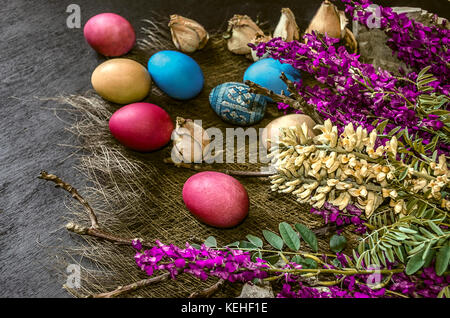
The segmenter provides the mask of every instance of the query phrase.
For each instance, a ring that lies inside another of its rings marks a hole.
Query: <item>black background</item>
[[[0,212],[0,297],[70,297],[61,287],[65,281],[56,274],[55,265],[56,261],[52,255],[55,247],[72,245],[77,238],[69,235],[63,228],[63,216],[68,214],[64,201],[64,194],[36,178],[41,168],[56,174],[80,188],[86,180],[73,169],[77,156],[71,156],[73,150],[62,145],[67,144],[77,145],[77,141],[66,131],[68,116],[60,112],[54,113],[53,108],[58,107],[57,103],[40,101],[37,97],[50,97],[59,95],[82,93],[90,89],[90,73],[103,60],[84,41],[82,29],[69,29],[66,25],[66,7],[73,2],[81,7],[82,26],[91,16],[103,12],[114,12],[127,18],[135,28],[138,38],[142,36],[139,32],[143,19],[151,19],[155,14],[166,16],[175,13],[195,19],[209,29],[225,28],[227,20],[235,13],[247,14],[254,18],[259,14],[262,21],[270,21],[273,29],[278,20],[281,7],[288,7],[293,10],[300,28],[304,30],[320,4],[320,0],[297,0],[293,1],[191,0],[88,1],[84,0],[24,1],[2,1],[0,8]],[[375,1],[383,5],[420,7],[448,18],[450,11],[448,0],[424,0],[401,1]]]

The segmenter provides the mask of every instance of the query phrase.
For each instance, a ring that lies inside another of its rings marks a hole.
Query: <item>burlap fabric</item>
[[[82,149],[76,148],[79,161],[77,168],[88,180],[86,187],[78,189],[94,209],[103,228],[108,231],[126,237],[138,237],[149,241],[158,240],[183,246],[187,242],[203,241],[211,235],[217,238],[218,244],[222,245],[244,239],[247,234],[262,236],[261,231],[265,229],[277,232],[279,223],[284,221],[292,224],[302,223],[312,228],[322,227],[322,218],[309,214],[309,206],[297,204],[294,196],[271,193],[267,178],[237,177],[247,190],[250,198],[250,214],[241,225],[231,229],[217,229],[201,223],[189,213],[182,200],[183,183],[196,172],[164,163],[164,159],[170,157],[171,144],[161,150],[146,154],[139,153],[126,149],[111,136],[108,127],[108,121],[113,112],[120,107],[104,100],[93,92],[87,94],[64,97],[62,102],[69,107],[68,111],[75,111],[76,119],[70,129],[78,138]],[[237,56],[227,50],[225,41],[219,33],[213,35],[205,48],[191,55],[202,67],[205,77],[205,86],[200,96],[188,101],[178,101],[171,99],[154,86],[151,93],[144,101],[159,105],[169,113],[174,121],[177,116],[203,120],[203,128],[216,127],[225,132],[225,127],[232,127],[221,120],[214,112],[208,102],[209,92],[218,84],[233,81],[241,82],[245,70],[252,62],[243,56]],[[118,286],[133,283],[147,276],[136,267],[133,256],[135,252],[130,246],[120,246],[101,240],[85,236],[80,240],[74,235],[74,247],[66,250],[59,258],[64,265],[75,262],[81,264],[81,289],[68,289],[74,296],[85,296],[113,290]],[[190,293],[204,289],[216,281],[212,278],[204,282],[188,275],[181,275],[178,279],[161,282],[125,295],[133,297],[187,297]],[[145,65],[152,54],[163,49],[174,49],[167,27],[149,23],[137,48],[129,56]],[[89,221],[83,208],[68,199],[70,209],[74,213],[69,219],[88,225]],[[216,164],[217,169],[251,170],[258,171],[261,164]],[[265,118],[255,128],[263,127],[274,118],[283,114],[273,104],[268,106]],[[241,285],[226,285],[216,296],[238,296]],[[328,250],[329,235],[319,236],[319,248],[324,251]],[[306,244],[301,248],[307,250]]]

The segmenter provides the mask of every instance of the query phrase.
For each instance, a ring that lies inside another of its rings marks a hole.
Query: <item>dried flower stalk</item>
[[[331,121],[327,120],[324,124],[315,126],[323,133],[311,139],[307,133],[307,128],[305,124],[300,129],[284,128],[277,146],[273,147],[270,154],[278,172],[276,175],[270,177],[273,191],[277,191],[281,193],[291,193],[297,196],[300,203],[311,203],[314,208],[321,208],[326,201],[344,210],[349,204],[353,204],[365,211],[365,216],[370,217],[385,200],[389,198],[389,205],[396,213],[406,215],[416,208],[407,209],[407,200],[399,195],[400,190],[406,191],[410,196],[421,195],[424,199],[434,201],[443,209],[450,210],[449,201],[441,197],[441,191],[449,186],[450,175],[444,154],[439,157],[439,162],[430,164],[432,173],[428,174],[426,170],[416,171],[411,167],[396,160],[398,142],[395,136],[384,145],[376,147],[377,133],[374,129],[370,134],[360,126],[355,129],[351,123],[345,126],[343,133],[339,134],[337,127],[332,125]]]

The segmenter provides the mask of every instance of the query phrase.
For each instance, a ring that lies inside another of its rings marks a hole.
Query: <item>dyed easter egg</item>
[[[91,79],[92,86],[97,93],[105,99],[112,102],[120,104],[127,104],[140,101],[148,95],[151,87],[151,78],[146,68],[134,60],[122,58],[118,58],[114,59],[111,59],[99,65],[92,74]]]
[[[155,83],[161,90],[174,99],[185,100],[190,99],[199,94],[203,87],[204,81],[203,73],[196,61],[189,56],[177,51],[164,50],[155,54],[148,60],[148,70]]]
[[[227,228],[235,226],[242,222],[248,214],[249,206],[249,198],[246,190],[238,180],[226,174],[209,171],[198,173],[192,176],[185,182],[182,193],[184,203],[190,212],[201,221],[209,225],[221,228]]]
[[[308,129],[308,136],[312,138],[315,136],[314,127],[316,124],[312,118],[306,115],[302,114],[289,114],[277,118],[273,120],[267,125],[263,131],[261,136],[263,144],[266,148],[270,150],[271,144],[269,140],[275,138],[279,139],[280,133],[280,128],[299,128],[305,123]]]
[[[301,77],[300,71],[291,66],[292,65],[282,63],[272,58],[266,58],[258,61],[254,63],[248,67],[244,74],[244,81],[248,80],[260,85],[266,88],[271,90],[279,95],[283,90],[288,95],[287,89],[287,85],[280,77],[282,72],[284,72],[287,78],[292,81],[299,81]]]
[[[84,36],[89,45],[97,52],[105,56],[114,57],[123,55],[130,51],[134,45],[136,39],[134,30],[131,24],[126,19],[119,15],[112,13],[101,13],[89,19],[84,27]]]
[[[112,135],[121,143],[127,147],[137,151],[146,152],[152,151],[160,148],[167,144],[171,138],[171,134],[174,128],[172,121],[168,113],[157,105],[146,103],[133,103],[120,108],[112,115],[109,121],[109,128]]]
[[[217,85],[211,92],[209,96],[210,105],[219,117],[225,121],[232,124],[244,126],[247,125],[252,125],[260,121],[264,116],[267,104],[267,100],[265,96],[249,92],[249,86],[236,82],[231,82]]]

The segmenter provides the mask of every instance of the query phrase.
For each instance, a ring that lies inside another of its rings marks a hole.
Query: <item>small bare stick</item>
[[[292,93],[296,97],[295,99],[285,95],[285,91],[281,94],[277,94],[271,90],[261,86],[260,85],[250,81],[245,81],[245,84],[249,86],[251,92],[258,94],[264,95],[271,98],[275,102],[279,102],[289,104],[292,108],[300,110],[305,114],[311,117],[315,122],[319,124],[323,123],[323,120],[316,110],[314,105],[308,104],[302,96],[297,93],[293,82],[288,79],[283,72],[280,78],[285,81],[288,87],[288,91]]]
[[[163,160],[165,163],[172,164],[178,167],[189,169],[197,171],[212,171],[224,173],[230,175],[238,176],[257,177],[267,177],[275,174],[274,172],[268,171],[251,171],[239,170],[217,169],[213,169],[210,165],[183,163],[184,162],[179,163],[175,163],[171,158],[167,158]]]
[[[220,279],[213,285],[201,291],[192,293],[189,297],[190,298],[206,298],[210,297],[215,293],[222,287],[225,282],[223,279]]]
[[[117,287],[116,289],[110,292],[101,293],[88,296],[88,298],[112,298],[117,297],[123,294],[134,291],[138,289],[155,283],[160,282],[167,279],[170,275],[169,273],[165,273],[163,274],[155,277],[144,279],[128,285],[122,286]]]
[[[91,223],[91,227],[84,227],[74,223],[70,222],[66,225],[66,229],[74,233],[81,235],[87,235],[107,240],[117,244],[133,245],[132,244],[133,239],[125,238],[109,233],[101,229],[97,220],[96,214],[86,200],[80,195],[76,189],[69,184],[65,182],[55,175],[47,173],[46,171],[42,171],[38,178],[56,183],[56,187],[62,188],[71,194],[73,198],[82,204],[85,208],[90,218]],[[133,291],[139,288],[147,286],[154,283],[159,282],[168,278],[170,274],[169,273],[165,273],[158,276],[145,279],[125,286],[121,286],[110,292],[91,295],[88,297],[97,298],[110,298],[119,296],[125,293]],[[154,245],[141,241],[142,246],[151,247]]]
[[[45,180],[54,182],[56,185],[56,187],[59,187],[65,190],[71,194],[73,198],[80,202],[86,210],[89,216],[91,223],[91,229],[95,229],[99,228],[97,218],[93,210],[90,206],[88,202],[80,195],[76,189],[69,184],[65,182],[55,175],[49,174],[45,171],[41,171],[39,178]]]
[[[88,203],[78,192],[75,188],[58,177],[56,175],[50,174],[45,171],[41,171],[39,178],[56,183],[56,187],[62,188],[71,194],[73,198],[80,202],[85,208],[90,218],[91,222],[91,227],[84,227],[80,225],[70,222],[66,225],[66,229],[70,231],[79,235],[87,235],[107,240],[114,243],[119,244],[128,245],[132,245],[133,239],[121,237],[107,232],[101,229],[98,223],[97,218],[95,213]],[[141,240],[142,245],[146,247],[152,247],[153,245],[149,243],[145,242]]]

